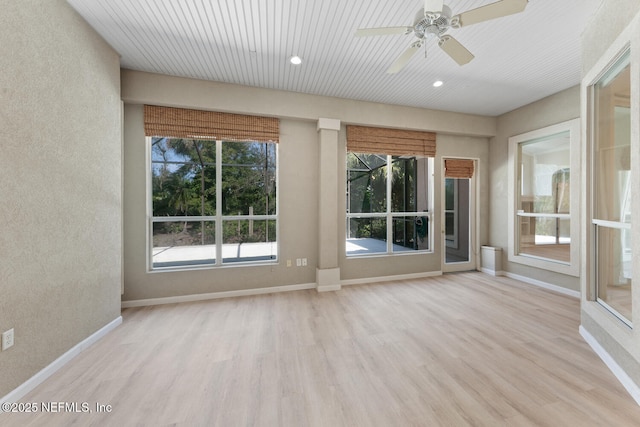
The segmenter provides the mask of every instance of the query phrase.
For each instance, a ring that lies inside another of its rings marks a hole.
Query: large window
[[[431,250],[431,210],[432,190],[430,185],[434,158],[417,156],[395,156],[391,155],[349,152],[347,156],[347,203],[346,256],[381,254],[405,253]]]
[[[579,234],[579,218],[577,214],[579,199],[579,167],[579,119],[574,120],[510,138],[509,143],[511,172],[510,195],[512,210],[510,217],[510,238],[509,259],[514,262],[518,262],[567,274],[578,275],[579,245],[577,241]]]
[[[631,79],[630,68],[630,57],[628,49],[591,88],[592,130],[592,192],[593,196],[591,222],[593,237],[595,265],[595,280],[596,300],[626,323],[632,325],[632,268],[631,219],[631,141],[630,86]]]
[[[277,144],[261,142],[235,142],[181,138],[148,137],[151,156],[150,256],[152,268],[184,268],[190,266],[209,266],[248,262],[267,262],[277,260],[277,198],[276,186]]]

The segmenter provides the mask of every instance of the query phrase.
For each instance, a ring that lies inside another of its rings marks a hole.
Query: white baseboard
[[[300,290],[313,289],[317,288],[315,283],[290,285],[252,289],[209,293],[157,298],[123,301],[120,307],[125,308],[158,305],[208,300],[233,297],[257,295],[293,291]]]
[[[358,279],[342,280],[341,283],[343,285],[353,285],[384,282],[391,281],[407,280],[423,278],[429,277],[440,276],[443,274],[442,271],[433,271],[431,272],[415,273],[399,275],[375,277]]]
[[[538,280],[508,272],[502,272],[504,276],[517,280],[540,287],[559,293],[580,299],[581,297],[581,292],[573,290]]]
[[[75,357],[88,348],[122,323],[122,317],[120,316],[115,319],[73,347],[58,358],[8,394],[0,399],[0,404],[6,402],[13,403],[18,401],[28,393],[33,390],[39,385],[69,362]]]
[[[493,270],[483,267],[481,267],[480,270],[481,272],[494,276],[504,276],[506,272],[502,271],[497,271]]]
[[[341,290],[341,285],[339,284],[335,285],[331,285],[317,286],[317,291],[320,292],[324,292],[337,291]]]
[[[312,283],[252,289],[187,295],[123,301],[120,307],[127,308],[189,302],[201,301],[215,299],[266,294],[302,290],[315,289],[319,292],[338,291],[344,285],[351,285],[413,279],[443,275],[441,270],[433,272],[419,273],[358,279],[344,280],[339,284],[333,285],[318,286],[316,283]]]
[[[640,388],[626,373],[600,344],[581,324],[579,330],[581,335],[594,351],[601,359],[614,375],[636,402],[640,406]]]

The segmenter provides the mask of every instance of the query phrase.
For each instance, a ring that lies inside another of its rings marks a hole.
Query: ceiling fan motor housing
[[[438,37],[447,31],[450,27],[451,11],[448,6],[444,5],[440,14],[436,15],[429,13],[425,15],[423,8],[416,15],[414,26],[414,32],[417,37],[421,39],[428,37]]]

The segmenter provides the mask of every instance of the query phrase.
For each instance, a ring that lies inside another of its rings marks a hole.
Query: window
[[[579,218],[577,214],[579,201],[579,173],[571,171],[579,171],[579,157],[572,153],[579,153],[579,118],[571,121],[513,137],[509,139],[510,163],[510,205],[512,209],[510,216],[509,260],[567,274],[578,276],[579,244]]]
[[[346,256],[381,254],[411,253],[417,251],[428,251],[432,250],[431,237],[431,210],[433,158],[421,156],[396,156],[380,154],[349,152],[347,156],[347,203]]]
[[[591,184],[593,199],[592,204],[591,221],[595,267],[594,283],[598,302],[630,326],[632,325],[632,263],[631,224],[631,140],[630,85],[631,79],[629,50],[625,51],[608,69],[590,89],[592,124],[593,122],[591,142],[592,162]]]
[[[236,142],[182,138],[148,137],[151,154],[151,265],[153,269],[221,265],[242,262],[257,262],[274,261],[277,257],[277,203],[276,186],[277,144],[262,142]]]

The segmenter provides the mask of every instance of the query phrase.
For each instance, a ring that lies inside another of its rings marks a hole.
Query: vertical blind
[[[465,159],[445,159],[445,177],[450,178],[472,178],[474,173],[474,161]]]
[[[377,154],[400,155],[417,155],[429,157],[435,157],[436,149],[436,134],[431,132],[416,131],[348,125],[347,128],[347,150],[351,152]]]
[[[144,105],[144,124],[146,136],[151,136],[181,138],[207,138],[234,141],[246,141],[279,142],[279,119],[275,118],[227,113],[199,110],[147,105]]]

